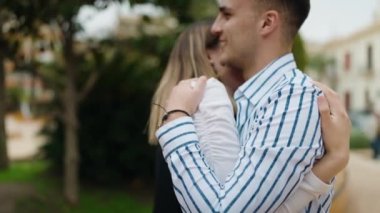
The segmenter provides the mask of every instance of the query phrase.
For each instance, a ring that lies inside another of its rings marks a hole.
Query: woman
[[[233,92],[237,85],[241,84],[242,78],[234,73],[232,69],[221,66],[217,58],[217,40],[212,38],[209,32],[210,23],[202,22],[191,26],[180,35],[173,49],[166,69],[154,97],[149,126],[149,141],[155,143],[154,133],[157,129],[165,112],[155,105],[163,106],[171,90],[179,81],[204,75],[212,79],[208,80],[206,92],[197,112],[193,117],[200,141],[201,148],[210,167],[215,170],[215,174],[220,181],[224,181],[228,173],[234,166],[239,150],[239,144],[234,123],[232,105],[224,88],[214,77],[218,76],[220,80],[227,84],[229,93]],[[320,180],[327,182],[333,178],[347,163],[347,144],[337,143],[342,141],[347,142],[349,131],[338,134],[333,133],[343,125],[349,126],[349,122],[345,119],[347,115],[336,114],[334,120],[324,111],[330,110],[325,99],[319,98],[322,115],[322,126],[324,133],[325,145],[327,152],[338,153],[334,156],[341,156],[334,159],[322,158],[313,168],[311,173],[307,175],[295,194],[289,197],[277,211],[282,212],[295,212],[300,210],[330,186],[326,184],[322,185]],[[155,204],[155,212],[173,212],[182,210],[174,197],[169,171],[159,148],[157,154],[157,165],[156,178],[157,184]],[[211,128],[207,128],[204,122],[211,110],[221,112],[224,116],[212,116],[212,122],[218,123],[218,127],[222,124],[224,128],[222,132],[216,132]],[[340,114],[345,112],[340,103],[332,102],[332,106],[337,108]],[[321,84],[326,93],[331,92]],[[326,125],[330,128],[325,129]]]

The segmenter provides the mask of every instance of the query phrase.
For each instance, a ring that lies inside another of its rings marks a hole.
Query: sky
[[[380,0],[311,0],[311,10],[308,18],[305,22],[301,29],[301,33],[305,40],[309,41],[322,43],[334,39],[347,36],[364,28],[372,23],[374,19],[374,14],[377,7],[380,7]],[[78,19],[85,30],[85,34],[100,38],[107,36],[118,24],[117,15],[121,13],[131,15],[139,13],[147,14],[152,13],[161,13],[154,10],[152,5],[142,6],[132,9],[128,3],[121,5],[115,4],[102,11],[97,11],[96,9],[89,7],[82,8],[78,16]]]
[[[301,33],[306,40],[317,42],[326,42],[332,39],[347,36],[362,29],[374,22],[374,14],[377,7],[380,7],[380,0],[311,0],[311,10],[308,18],[305,22],[301,29]]]

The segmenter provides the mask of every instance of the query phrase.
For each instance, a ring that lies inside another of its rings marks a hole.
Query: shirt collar
[[[263,96],[272,89],[283,76],[286,72],[291,70],[296,69],[296,64],[294,60],[294,57],[292,53],[287,54],[282,56],[274,60],[270,63],[264,68],[245,82],[244,84],[239,87],[235,93],[235,100],[237,101],[243,97],[243,96],[247,98],[252,104],[256,105],[261,98]]]

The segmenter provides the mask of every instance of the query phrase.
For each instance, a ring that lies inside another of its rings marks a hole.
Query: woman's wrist
[[[313,173],[321,180],[326,183],[330,183],[333,178],[341,171],[344,169],[347,164],[348,160],[348,155],[344,153],[326,153],[323,158],[314,165],[312,169]]]
[[[171,110],[166,112],[165,113],[162,118],[161,125],[161,126],[167,123],[168,122],[169,122],[178,118],[186,116],[190,116],[190,115],[187,111],[179,109],[173,109],[175,110]]]

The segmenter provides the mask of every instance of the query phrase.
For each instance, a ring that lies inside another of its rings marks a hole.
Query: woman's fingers
[[[322,125],[327,124],[329,123],[331,114],[329,105],[325,97],[323,96],[319,96],[318,99],[318,104],[319,110],[321,117],[322,121]]]
[[[330,109],[331,114],[335,115],[337,114],[346,116],[347,114],[344,106],[338,94],[330,88],[327,86],[319,82],[315,81],[313,81],[313,85],[314,84],[321,89],[325,97]]]

